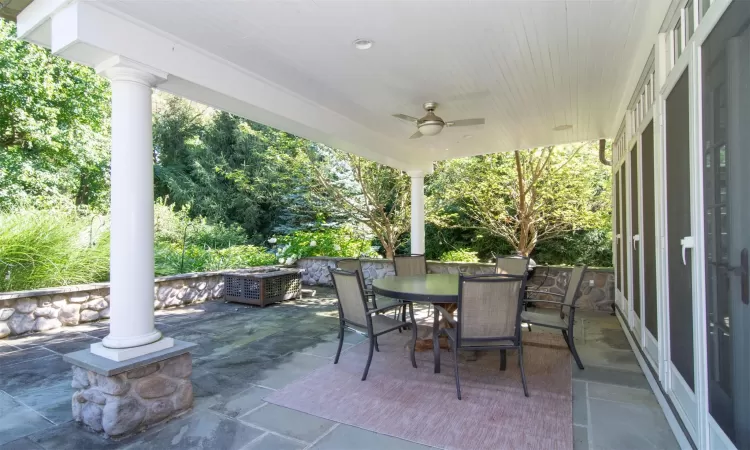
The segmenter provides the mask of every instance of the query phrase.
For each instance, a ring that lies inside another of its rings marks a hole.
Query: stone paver
[[[191,448],[254,449],[426,449],[422,445],[338,423],[267,403],[263,399],[275,389],[280,389],[332,361],[337,345],[337,325],[336,304],[330,288],[317,288],[317,297],[261,308],[244,305],[213,302],[157,311],[156,326],[168,336],[198,344],[193,355],[193,383],[195,400],[192,412],[123,441],[108,441],[87,431],[71,420],[71,367],[62,361],[60,354],[86,347],[109,333],[105,322],[89,323],[55,332],[27,335],[0,342],[0,450],[32,449],[187,449]],[[573,397],[574,445],[576,449],[617,448],[676,448],[677,444],[616,319],[605,313],[582,313],[577,317],[576,342],[585,366],[584,371],[573,367]],[[361,334],[346,331],[343,352],[366,340]],[[419,306],[414,309],[418,319],[428,319],[429,309]],[[533,332],[546,332],[542,327],[534,327]]]
[[[384,449],[395,450],[425,450],[433,447],[430,447],[404,440],[399,439],[350,426],[341,424],[339,425],[310,448],[317,450],[343,450],[347,449],[370,450],[380,450]]]
[[[243,449],[244,450],[300,450],[308,446],[303,443],[270,433],[266,433]]]
[[[318,417],[300,412],[287,408],[271,404],[267,404],[240,418],[242,422],[255,426],[305,442],[310,443],[319,438],[333,426],[334,422]]]
[[[239,417],[265,404],[264,398],[274,390],[257,386],[253,386],[248,389],[226,399],[219,398],[209,409],[223,415],[230,417]]]

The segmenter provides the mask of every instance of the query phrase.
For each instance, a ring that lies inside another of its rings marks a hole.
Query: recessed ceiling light
[[[472,139],[473,137],[473,135],[467,134],[468,135],[464,135],[463,138],[466,139]]]
[[[560,125],[553,128],[554,131],[562,131],[567,130],[572,128],[573,126],[569,124],[565,124],[567,125]]]
[[[361,50],[365,50],[370,49],[373,45],[374,44],[372,40],[364,39],[356,39],[353,43],[353,44],[357,49]]]

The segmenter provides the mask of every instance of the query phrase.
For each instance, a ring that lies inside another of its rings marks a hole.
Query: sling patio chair
[[[525,257],[497,257],[495,271],[496,274],[504,274],[518,276],[525,275],[528,270],[529,258]]]
[[[459,293],[457,307],[457,320],[449,313],[438,306],[438,310],[445,316],[453,328],[444,328],[439,332],[448,336],[453,354],[457,397],[461,400],[458,354],[458,350],[499,350],[501,358],[500,363],[500,370],[506,370],[506,352],[510,349],[517,349],[524,395],[529,397],[523,363],[523,350],[521,334],[521,310],[526,279],[524,275],[516,275],[488,274],[490,275],[459,276]],[[439,351],[436,355],[439,363]]]
[[[551,300],[534,299],[525,298],[524,302],[532,302],[535,304],[547,304],[559,307],[559,314],[547,314],[538,312],[524,311],[521,316],[524,323],[527,323],[531,332],[531,325],[533,325],[561,330],[563,337],[579,368],[585,369],[575,348],[574,335],[575,313],[576,309],[577,295],[583,280],[583,276],[587,268],[585,265],[574,267],[567,284],[565,294],[561,294],[550,292],[535,290],[528,290],[527,293],[548,295],[561,298],[559,301]]]
[[[357,258],[340,259],[336,264],[337,268],[346,271],[353,272],[357,272],[364,290],[365,295],[369,302],[371,302],[373,308],[377,309],[378,307],[376,300],[376,296],[372,290],[367,288],[364,276],[364,272],[362,267],[361,260]],[[402,320],[405,318],[405,311],[401,311],[398,307],[394,312],[394,318],[401,312]],[[399,301],[398,306],[403,306],[404,304]],[[388,302],[389,305],[392,302]]]
[[[425,275],[428,273],[426,259],[425,255],[421,254],[412,254],[410,255],[394,255],[393,260],[394,268],[396,276],[408,276]]]
[[[378,308],[377,307],[375,296],[371,289],[368,289],[365,280],[361,260],[357,258],[348,258],[337,261],[336,266],[339,269],[349,272],[357,272],[361,282],[365,294],[369,301],[371,301],[374,308]]]
[[[410,321],[402,321],[380,313],[403,305],[399,304],[390,305],[382,308],[369,308],[361,280],[357,273],[343,270],[329,268],[330,274],[334,284],[338,299],[339,325],[339,344],[333,364],[337,364],[342,350],[345,328],[350,328],[365,333],[369,340],[369,354],[362,378],[362,381],[366,380],[373,354],[373,350],[379,351],[377,340],[378,336],[407,327],[412,330],[411,362],[413,367],[417,367],[415,355],[417,334],[417,330],[412,303],[408,303]]]
[[[426,258],[424,254],[412,254],[408,255],[394,255],[393,260],[394,270],[396,276],[411,276],[426,275],[428,272]],[[405,308],[401,310],[401,316],[403,322],[406,318],[406,313]]]

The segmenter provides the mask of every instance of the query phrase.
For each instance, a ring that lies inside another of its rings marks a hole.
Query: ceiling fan
[[[433,136],[439,134],[444,127],[468,126],[477,125],[481,125],[485,123],[485,118],[478,118],[449,121],[445,121],[434,113],[438,106],[437,102],[425,102],[422,107],[428,112],[424,117],[418,119],[404,114],[393,114],[394,117],[416,124],[418,129],[409,139],[415,139],[424,136]]]

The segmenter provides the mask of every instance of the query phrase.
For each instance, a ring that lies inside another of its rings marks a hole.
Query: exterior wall
[[[96,283],[92,284],[68,286],[28,291],[23,291],[0,294],[0,339],[13,335],[17,335],[35,331],[44,331],[109,318],[109,283]],[[195,273],[156,278],[154,282],[154,309],[160,309],[223,299],[224,293],[223,274],[230,271]],[[243,270],[245,272],[254,272],[267,269],[259,267]]]
[[[614,300],[614,273],[612,269],[588,269],[584,276],[584,280],[579,291],[578,305],[583,309],[606,311],[611,311]],[[297,267],[304,270],[302,274],[302,282],[307,285],[332,285],[328,269],[335,267],[337,261],[342,258],[321,257],[301,258],[297,263]],[[539,290],[557,293],[564,293],[571,270],[571,268],[551,266],[538,266],[529,284],[533,286],[539,286]],[[446,273],[459,274],[459,267],[466,267],[469,274],[488,274],[494,272],[494,264],[478,263],[456,263],[428,262],[428,270],[432,273]],[[391,260],[379,259],[361,259],[365,280],[368,285],[375,279],[395,274]],[[545,298],[543,294],[538,298]]]

